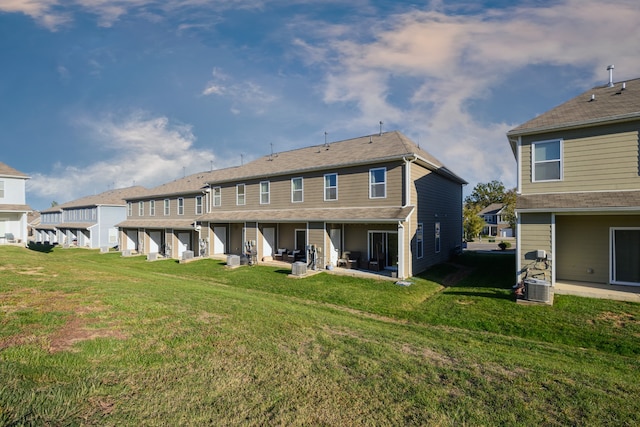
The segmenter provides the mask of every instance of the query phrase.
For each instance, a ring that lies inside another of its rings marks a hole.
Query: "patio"
[[[602,284],[585,282],[567,281],[556,281],[554,288],[554,293],[558,295],[569,295],[593,298],[608,299],[621,301],[640,302],[640,287],[632,286],[626,286]]]

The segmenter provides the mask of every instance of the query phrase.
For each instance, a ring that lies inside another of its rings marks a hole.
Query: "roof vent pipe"
[[[609,72],[609,78],[608,87],[612,87],[614,86],[613,79],[613,73],[614,65],[612,64],[607,67],[607,69]]]

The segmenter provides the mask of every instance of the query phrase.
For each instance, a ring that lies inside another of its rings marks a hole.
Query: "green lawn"
[[[640,304],[557,296],[553,306],[517,306],[510,296],[514,264],[513,255],[464,254],[454,265],[437,266],[405,288],[388,282],[320,274],[304,279],[288,279],[288,270],[261,266],[227,270],[222,263],[208,259],[180,265],[174,261],[146,262],[143,257],[128,258],[78,249],[60,249],[45,254],[12,247],[0,247],[0,425],[491,425],[638,425],[640,421]],[[468,271],[455,286],[444,288],[453,273]]]

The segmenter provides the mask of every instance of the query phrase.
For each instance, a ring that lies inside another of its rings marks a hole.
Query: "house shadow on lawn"
[[[53,249],[56,245],[49,244],[48,242],[29,242],[27,246],[30,250],[46,253],[49,253],[53,251]]]

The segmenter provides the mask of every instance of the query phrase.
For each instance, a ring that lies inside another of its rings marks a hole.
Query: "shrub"
[[[506,250],[506,249],[511,247],[511,243],[509,242],[501,241],[498,245],[501,250]]]

